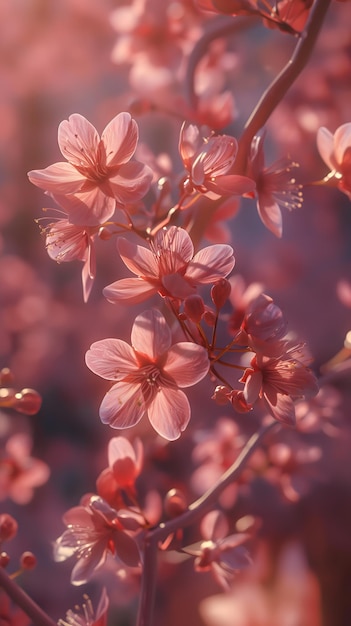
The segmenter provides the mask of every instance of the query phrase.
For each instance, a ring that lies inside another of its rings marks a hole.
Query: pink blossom
[[[331,181],[335,182],[339,189],[342,191],[351,199],[351,123],[345,123],[338,128],[333,135],[327,128],[322,127],[318,130],[317,137],[317,146],[320,154],[326,165],[330,168],[330,172],[324,180],[327,182]]]
[[[132,514],[124,511],[117,511],[112,508],[100,497],[93,495],[80,506],[74,507],[65,513],[63,520],[67,527],[66,531],[56,540],[54,550],[54,557],[56,561],[63,561],[74,555],[78,560],[73,569],[70,582],[75,585],[85,584],[92,574],[103,566],[109,553],[114,554],[124,563],[129,566],[136,566],[139,562],[139,554],[137,546],[133,538],[124,529],[135,530],[139,527],[137,521]]]
[[[278,161],[267,167],[265,166],[263,146],[263,137],[255,136],[252,142],[249,170],[250,176],[256,181],[256,189],[254,194],[248,194],[257,197],[257,208],[260,218],[265,226],[278,237],[282,237],[282,217],[280,208],[281,206],[290,210],[302,207],[302,194],[301,190],[302,186],[297,183],[291,173],[292,169],[297,168],[298,164],[287,159]]]
[[[109,467],[104,470],[97,479],[97,483],[98,493],[113,506],[115,506],[115,502],[119,503],[123,502],[120,494],[120,490],[125,491],[131,498],[135,498],[135,482],[137,477],[141,472],[143,461],[143,445],[139,438],[135,439],[134,446],[123,436],[112,438],[108,445],[108,459]]]
[[[111,218],[117,206],[122,207],[127,204],[138,201],[148,190],[152,177],[151,169],[139,162],[130,160],[136,149],[138,138],[138,126],[128,113],[124,112],[117,115],[105,128],[100,138],[94,126],[80,114],[74,114],[59,124],[58,141],[61,152],[68,162],[58,162],[42,170],[34,170],[28,173],[29,178],[32,183],[50,193],[67,212],[71,223],[86,226],[96,226]]]
[[[282,354],[286,342],[282,341],[287,329],[287,323],[280,308],[274,304],[273,300],[265,294],[259,294],[248,306],[236,339],[237,342],[249,346],[253,351],[262,353],[268,356],[277,356]]]
[[[261,396],[274,418],[289,425],[294,425],[296,421],[294,400],[314,396],[318,391],[317,381],[312,371],[301,361],[295,358],[300,346],[296,346],[282,357],[274,358],[258,354],[251,360],[251,365],[245,371],[241,381],[245,383],[244,393],[245,401],[251,406]]]
[[[47,482],[50,472],[48,465],[44,461],[30,456],[32,441],[30,436],[24,433],[18,433],[13,435],[6,443],[5,450],[0,458],[0,501],[9,498],[18,504],[25,505],[33,498],[35,488],[42,485]]]
[[[47,224],[45,228],[41,227],[42,231],[46,238],[46,248],[48,253],[51,258],[59,263],[78,260],[83,262],[82,275],[83,297],[85,303],[88,300],[96,273],[96,260],[95,255],[94,240],[99,228],[98,226],[93,227],[76,225],[71,223],[67,218],[57,220]]]
[[[58,620],[59,626],[106,626],[107,622],[107,613],[109,605],[109,599],[105,588],[103,588],[97,609],[94,611],[90,598],[88,596],[84,596],[85,601],[80,610],[78,606],[75,607],[74,611],[71,610],[67,611],[65,619]]]
[[[249,539],[249,535],[244,533],[239,533],[226,536],[228,529],[228,524],[226,519],[222,513],[218,511],[212,511],[203,518],[201,526],[201,532],[205,540],[184,548],[184,552],[196,556],[194,566],[196,571],[200,572],[211,571],[218,583],[226,590],[230,589],[230,582],[233,577],[234,573],[249,565],[251,561],[247,552],[241,545]]]
[[[86,355],[87,366],[96,374],[108,380],[117,381],[105,396],[100,407],[100,417],[103,423],[109,424],[113,428],[126,428],[136,425],[146,412],[153,427],[162,436],[169,440],[176,440],[188,424],[190,417],[190,407],[187,397],[179,388],[189,387],[200,381],[206,374],[209,368],[209,362],[207,352],[204,348],[190,342],[181,342],[171,345],[171,332],[162,314],[156,310],[149,310],[137,316],[132,328],[131,339],[132,346],[119,339],[106,339],[94,343]]]
[[[223,277],[227,276],[233,268],[235,263],[232,246],[224,244],[213,245],[202,249],[194,255],[194,248],[190,237],[184,229],[174,226],[158,232],[150,245],[151,250],[130,242],[123,238],[118,239],[118,250],[122,259],[129,269],[139,277],[119,280],[106,287],[103,291],[105,296],[110,302],[131,304],[140,302],[157,293],[164,297],[183,299],[195,292],[197,285],[212,283]]]
[[[199,129],[194,125],[184,122],[180,132],[179,147],[180,154],[188,174],[184,182],[184,188],[187,193],[191,194],[195,192],[203,194],[211,199],[217,199],[224,196],[239,195],[255,191],[255,181],[245,176],[230,174],[231,169],[235,161],[238,145],[234,137],[226,135],[214,135],[205,138],[201,137]]]

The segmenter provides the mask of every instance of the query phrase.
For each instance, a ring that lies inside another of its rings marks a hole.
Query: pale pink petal
[[[209,361],[207,351],[201,346],[188,342],[181,342],[173,345],[168,351],[167,354],[166,362],[162,370],[171,377],[179,387],[188,387],[195,384],[204,378],[209,369]]]
[[[187,281],[181,274],[177,273],[173,273],[162,277],[161,282],[164,287],[168,293],[167,295],[171,295],[173,298],[177,298],[183,300],[189,296],[195,293],[196,288]]]
[[[69,221],[73,224],[85,226],[95,226],[100,225],[112,217],[115,211],[116,203],[115,199],[106,195],[100,188],[96,186],[86,191],[68,195],[63,195],[60,193],[53,193],[52,196],[63,209],[68,213]]]
[[[135,452],[133,447],[129,440],[121,436],[114,437],[109,441],[108,448],[108,461],[109,467],[113,467],[114,463],[118,460],[123,459],[127,457],[131,459],[135,462],[136,460]]]
[[[131,118],[130,114],[126,112],[122,112],[115,116],[104,129],[101,138],[104,144],[106,153],[106,163],[109,167],[121,165],[129,160],[135,152],[138,140],[138,127],[136,122]]]
[[[260,218],[265,226],[275,235],[281,239],[282,233],[282,217],[280,208],[278,204],[274,201],[272,197],[260,194],[257,201],[257,207]]]
[[[265,392],[264,397],[266,402],[271,413],[275,419],[287,425],[294,426],[296,422],[295,408],[293,400],[288,396],[283,394],[277,393],[275,399],[271,397],[268,398],[267,394]]]
[[[92,162],[96,161],[99,142],[100,138],[95,128],[86,118],[79,114],[72,114],[68,119],[60,123],[58,130],[58,141],[61,152],[66,159],[72,164],[80,167],[91,168]]]
[[[99,603],[97,608],[95,617],[94,626],[106,626],[107,620],[107,613],[109,606],[109,599],[105,588],[103,588]]]
[[[337,166],[334,154],[334,138],[331,132],[325,127],[318,128],[317,137],[317,147],[321,157],[328,166],[329,166],[330,170],[334,170]]]
[[[146,409],[143,395],[141,389],[141,385],[130,383],[121,382],[114,385],[107,393],[103,399],[100,408],[99,413],[101,421],[105,424],[109,424],[112,428],[119,429],[127,428],[136,425],[144,415]]]
[[[229,530],[229,526],[226,518],[222,512],[217,510],[209,512],[202,520],[201,525],[201,533],[205,540],[216,540],[225,537]]]
[[[190,261],[194,253],[194,249],[192,241],[186,230],[172,225],[170,228],[159,230],[154,239],[153,246],[154,247],[156,256],[159,256],[162,263],[162,251],[171,253],[167,257],[167,273],[175,273],[181,268],[183,268],[186,263]]]
[[[154,254],[149,249],[128,241],[124,238],[120,237],[117,242],[117,249],[123,261],[130,271],[139,276],[151,277],[158,280],[159,272],[159,268]]]
[[[351,123],[346,123],[338,127],[334,135],[334,150],[336,162],[340,165],[344,159],[344,155],[347,149],[351,149]]]
[[[83,555],[78,560],[72,571],[71,578],[71,584],[77,586],[86,583],[97,570],[102,567],[105,562],[107,557],[106,538],[104,538],[99,541],[94,542],[94,545],[89,549],[85,550]]]
[[[245,176],[237,175],[222,175],[215,177],[214,180],[206,178],[206,188],[219,196],[234,195],[241,195],[255,191],[256,185],[255,181]]]
[[[96,273],[96,264],[95,249],[93,244],[90,239],[90,244],[88,247],[87,258],[83,266],[82,272],[82,276],[83,296],[84,302],[88,301],[92,288]]]
[[[181,129],[180,133],[179,144],[179,151],[185,167],[186,169],[190,170],[191,166],[191,161],[193,157],[201,142],[200,132],[197,126],[184,122]]]
[[[122,205],[134,203],[141,199],[149,191],[153,176],[152,170],[148,166],[136,161],[132,161],[122,165],[118,168],[118,172],[114,175],[109,177],[108,183],[117,202]]]
[[[235,261],[232,247],[225,244],[215,244],[202,249],[194,256],[193,260],[189,263],[185,273],[186,278],[190,279],[193,283],[211,283],[216,281],[220,278],[225,277],[232,271]]]
[[[253,373],[249,374],[248,378],[247,378],[243,392],[245,400],[248,404],[252,405],[257,399],[261,390],[262,386],[263,379],[261,371],[254,371]]]
[[[235,160],[238,145],[237,141],[234,137],[226,135],[212,137],[205,143],[202,151],[199,156],[203,164],[204,171],[212,178],[215,177],[221,177],[229,171]],[[196,166],[196,161],[194,165]]]
[[[171,332],[162,313],[155,309],[150,309],[137,316],[133,325],[131,335],[131,342],[134,349],[138,352],[147,355],[151,360],[155,361],[168,350],[171,345]]]
[[[47,191],[54,192],[60,194],[70,194],[78,192],[86,182],[86,178],[72,165],[70,163],[58,162],[41,170],[33,170],[28,173],[28,177],[31,182],[38,187]]]
[[[82,506],[77,506],[72,508],[65,512],[62,519],[66,526],[78,526],[85,527],[93,529],[95,527],[92,515],[91,514],[88,509]],[[76,539],[74,533],[70,530],[68,530],[63,533],[61,540],[62,545],[69,545],[76,546]]]
[[[135,304],[141,302],[157,293],[157,288],[142,278],[130,278],[128,279],[122,279],[107,286],[103,289],[103,294],[108,301],[112,303],[122,304],[126,305],[131,304]]]
[[[85,361],[90,370],[96,374],[108,380],[120,381],[127,375],[138,370],[138,364],[133,349],[125,342],[119,339],[109,338],[93,343],[85,356]]]
[[[190,406],[187,398],[183,391],[168,388],[164,389],[161,388],[155,396],[148,409],[148,414],[150,422],[158,434],[170,441],[178,439],[189,423],[190,417]]]

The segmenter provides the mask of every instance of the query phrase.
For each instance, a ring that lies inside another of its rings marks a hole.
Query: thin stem
[[[137,626],[153,626],[153,607],[156,584],[157,564],[157,546],[173,532],[197,522],[213,506],[217,505],[219,497],[225,488],[239,476],[246,463],[255,450],[262,442],[266,435],[274,429],[279,428],[280,424],[274,421],[263,427],[253,435],[252,435],[234,463],[226,471],[217,483],[189,506],[186,512],[175,518],[163,523],[148,532],[145,540],[142,584]]]
[[[18,607],[20,607],[28,616],[33,622],[34,626],[57,626],[56,622],[51,619],[26,593],[26,592],[17,585],[6,572],[3,567],[0,567],[0,588],[2,588]]]
[[[273,81],[264,93],[251,115],[246,124],[242,135],[239,141],[239,147],[236,162],[236,173],[246,171],[246,163],[249,153],[252,139],[256,134],[265,124],[274,110],[283,98],[288,90],[303,70],[309,60],[330,4],[331,0],[315,0],[305,30],[301,35],[290,59],[283,69]]]

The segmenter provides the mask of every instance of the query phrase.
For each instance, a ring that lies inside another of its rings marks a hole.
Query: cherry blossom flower
[[[139,201],[148,190],[152,177],[151,170],[144,164],[130,160],[136,149],[138,138],[138,129],[137,124],[126,111],[116,115],[103,131],[101,139],[93,125],[81,114],[74,114],[59,124],[58,141],[61,152],[68,162],[58,162],[42,170],[34,170],[28,173],[29,178],[32,183],[50,193],[68,213],[70,222],[77,225],[92,226],[100,225],[113,216],[116,206],[122,207],[126,204]]]
[[[238,145],[234,137],[226,135],[213,135],[205,138],[201,137],[199,128],[194,125],[184,122],[180,132],[179,147],[180,154],[188,174],[184,182],[184,189],[188,194],[197,193],[203,194],[211,199],[217,199],[224,196],[239,195],[255,191],[255,181],[245,176],[230,174],[231,169],[235,161]]]
[[[96,273],[96,261],[94,244],[94,240],[99,229],[98,225],[94,227],[76,225],[69,222],[68,217],[51,222],[41,229],[46,238],[46,248],[48,253],[51,258],[59,263],[78,260],[83,262],[82,275],[83,297],[85,302],[87,302],[92,288]]]
[[[286,343],[283,339],[286,333],[287,327],[286,321],[281,310],[273,301],[270,297],[265,294],[260,294],[253,300],[249,304],[236,339],[237,342],[248,346],[254,351],[270,356],[277,356],[282,354]]]
[[[249,565],[251,561],[247,551],[241,545],[249,539],[249,535],[245,533],[239,533],[226,536],[228,529],[228,524],[226,519],[222,513],[218,511],[212,511],[203,518],[201,526],[201,532],[205,540],[184,548],[183,551],[196,557],[194,565],[196,571],[201,572],[211,571],[218,583],[226,590],[230,589],[230,582],[236,572]]]
[[[9,498],[18,504],[27,504],[33,497],[35,488],[42,485],[47,482],[50,472],[48,465],[43,461],[30,456],[32,441],[30,436],[24,433],[18,433],[11,436],[8,440],[5,447],[5,451],[0,458],[0,501]]]
[[[108,380],[117,381],[105,396],[100,407],[100,417],[103,423],[108,424],[113,428],[126,428],[136,425],[146,412],[153,427],[159,434],[169,440],[176,440],[188,424],[190,417],[190,406],[186,395],[179,388],[192,386],[204,378],[209,368],[209,362],[207,352],[204,348],[190,342],[181,342],[171,345],[171,332],[162,314],[156,310],[149,310],[137,316],[133,325],[131,336],[132,347],[121,339],[107,339],[95,342],[86,355],[86,364],[94,373]]]
[[[318,391],[317,381],[312,371],[305,365],[303,361],[296,358],[301,347],[295,346],[282,357],[278,358],[270,357],[259,354],[252,358],[250,367],[246,369],[240,381],[246,383],[243,391],[245,400],[251,406],[259,397],[263,398],[270,412],[276,420],[289,425],[294,425],[296,420],[294,400],[314,396]]]
[[[73,612],[72,610],[67,611],[65,619],[58,619],[58,626],[106,626],[107,622],[107,613],[109,605],[109,599],[105,588],[103,588],[97,609],[94,611],[90,598],[84,594],[84,603],[81,609],[76,606]]]
[[[118,512],[112,508],[100,496],[92,495],[79,506],[72,508],[65,513],[63,520],[67,527],[66,531],[56,540],[54,548],[54,557],[56,561],[61,562],[73,556],[77,557],[77,562],[72,571],[71,583],[75,585],[85,584],[91,576],[105,564],[108,554],[115,554],[125,564],[129,566],[137,566],[139,562],[139,553],[136,543],[126,530],[137,530],[139,525],[132,513],[122,510]]]
[[[280,206],[291,210],[302,207],[302,186],[296,182],[295,178],[291,174],[292,169],[297,168],[298,164],[287,159],[278,161],[267,167],[265,167],[263,145],[263,137],[255,136],[252,142],[249,169],[249,173],[256,183],[256,188],[255,192],[247,195],[252,197],[256,196],[257,200],[257,208],[259,216],[265,226],[278,237],[282,237],[282,218]]]
[[[109,441],[108,448],[108,459],[109,467],[104,470],[97,479],[97,485],[98,493],[114,507],[116,502],[123,502],[119,493],[121,489],[134,499],[136,494],[135,483],[137,477],[141,472],[143,461],[143,446],[141,441],[138,437],[134,442],[134,446],[123,436],[113,438]]]
[[[325,163],[330,169],[330,173],[325,177],[324,181],[333,183],[351,199],[351,123],[346,123],[337,128],[334,135],[326,128],[322,127],[318,130],[317,137],[317,146],[320,154]]]
[[[235,263],[232,246],[224,244],[212,245],[202,249],[194,255],[194,248],[190,237],[184,229],[174,226],[160,230],[150,244],[150,250],[130,242],[123,238],[119,238],[117,244],[118,250],[124,263],[138,277],[119,280],[104,288],[103,293],[110,302],[132,304],[140,302],[157,293],[164,297],[183,299],[196,292],[196,285],[212,283],[228,275],[233,268]]]

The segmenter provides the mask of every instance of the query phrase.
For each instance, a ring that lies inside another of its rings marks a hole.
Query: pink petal
[[[106,626],[107,620],[107,613],[109,606],[109,599],[105,588],[103,588],[99,603],[96,612],[95,617],[94,626]]]
[[[317,147],[321,157],[328,166],[329,166],[330,170],[334,170],[337,166],[334,154],[334,138],[331,132],[325,127],[320,127],[317,133]]]
[[[155,361],[167,351],[171,344],[171,332],[162,313],[155,309],[150,309],[137,316],[133,325],[131,335],[131,342],[134,349],[139,353],[147,355],[151,360]]]
[[[148,416],[151,424],[158,434],[170,441],[178,439],[188,424],[190,419],[190,406],[186,395],[181,391],[168,388],[164,389],[161,388],[155,396],[148,409]]]
[[[179,387],[188,387],[195,384],[204,378],[208,371],[210,365],[207,351],[202,347],[190,342],[181,342],[173,345],[168,351],[166,362],[162,370],[171,377]]]
[[[159,268],[154,254],[149,249],[128,241],[124,238],[120,237],[117,241],[117,249],[123,261],[130,271],[137,275],[137,276],[150,277],[157,279],[159,274]]]
[[[278,204],[274,201],[272,197],[260,194],[258,198],[257,205],[258,213],[264,225],[275,235],[281,239],[282,233],[282,217],[280,208]]]
[[[229,526],[226,518],[222,512],[217,510],[209,512],[202,520],[201,525],[201,533],[205,540],[216,540],[225,537],[229,530]]]
[[[206,178],[206,188],[219,196],[234,195],[242,195],[254,191],[256,187],[255,181],[245,176],[237,175],[221,175],[223,176],[218,176],[213,180]]]
[[[79,114],[73,114],[68,119],[63,121],[59,126],[58,133],[58,141],[61,152],[66,159],[72,164],[80,167],[91,168],[92,162],[97,161],[97,155],[100,138],[95,128],[86,118]]]
[[[134,449],[131,443],[125,437],[119,436],[111,439],[108,445],[108,461],[109,467],[113,467],[114,463],[118,460],[123,459],[127,457],[131,459],[135,462],[136,458]]]
[[[119,429],[127,428],[136,425],[143,416],[146,410],[144,399],[141,389],[141,385],[125,382],[119,382],[110,389],[105,396],[101,404],[99,413],[101,421],[105,424],[109,424],[112,428]]]
[[[129,161],[135,152],[138,140],[138,127],[136,122],[131,118],[130,114],[126,112],[122,112],[115,116],[104,129],[101,138],[104,144],[106,153],[106,163],[109,167],[118,166]]]
[[[187,281],[181,274],[177,273],[173,273],[162,277],[161,282],[169,296],[170,294],[173,298],[177,298],[183,300],[189,296],[195,293],[196,288]]]
[[[184,122],[181,129],[180,133],[179,144],[179,151],[185,167],[186,169],[190,170],[191,166],[191,161],[198,147],[201,142],[200,132],[197,126]]]
[[[69,220],[72,224],[81,225],[87,227],[100,225],[112,217],[115,211],[116,203],[115,199],[106,195],[98,186],[86,191],[68,195],[63,195],[60,193],[52,193],[53,197],[57,202],[68,214]]]
[[[153,176],[152,170],[148,166],[136,161],[132,161],[121,165],[118,169],[118,173],[108,178],[108,183],[117,202],[122,205],[135,203],[143,197],[148,192]]]
[[[262,387],[262,383],[263,379],[261,371],[253,371],[248,377],[246,381],[245,386],[243,391],[245,400],[248,404],[252,405],[257,399],[260,393]]]
[[[277,393],[275,401],[270,397],[269,399],[265,392],[264,398],[268,406],[270,412],[276,420],[288,425],[294,426],[296,422],[295,408],[293,400],[288,396],[283,394]]]
[[[90,244],[88,247],[88,251],[87,258],[84,264],[82,271],[83,299],[85,303],[88,301],[96,274],[96,266],[95,249],[93,244],[90,239]]]
[[[136,543],[132,537],[123,532],[117,532],[113,539],[116,550],[117,556],[127,565],[131,567],[136,567],[140,562],[140,557],[138,548]]]
[[[79,526],[94,529],[94,524],[93,519],[91,514],[87,508],[82,506],[77,506],[72,508],[65,512],[62,519],[66,526]],[[62,541],[63,545],[76,545],[76,540],[73,532],[70,530],[65,532],[62,536]]]
[[[103,294],[108,301],[112,303],[123,304],[127,305],[130,304],[135,304],[141,302],[157,293],[157,289],[151,284],[141,278],[131,278],[127,279],[122,279],[107,286],[103,289]]]
[[[127,375],[138,370],[138,364],[133,349],[125,342],[119,339],[109,338],[110,339],[101,340],[92,344],[85,356],[85,361],[90,370],[96,374],[108,380],[121,381]]]
[[[233,250],[231,246],[224,244],[216,244],[204,248],[197,253],[189,264],[185,273],[186,278],[190,279],[193,283],[211,283],[216,281],[220,278],[225,277],[231,272],[235,264],[235,260],[233,254]]]
[[[99,541],[95,542],[91,549],[85,550],[81,558],[80,557],[72,571],[71,578],[71,585],[78,585],[85,584],[91,577],[105,562],[107,557],[106,538],[104,538]]]
[[[343,163],[345,152],[351,148],[351,123],[346,123],[338,127],[334,135],[334,149],[336,162],[339,164]]]
[[[153,244],[156,256],[160,258],[160,262],[162,267],[162,252],[169,252],[167,259],[167,273],[175,273],[191,260],[194,254],[194,249],[192,241],[186,230],[175,226],[172,226],[167,229],[159,230],[155,237]]]
[[[31,182],[38,187],[45,190],[60,194],[69,194],[78,192],[86,182],[86,178],[72,165],[70,163],[58,162],[42,170],[33,170],[28,173],[28,177]]]

